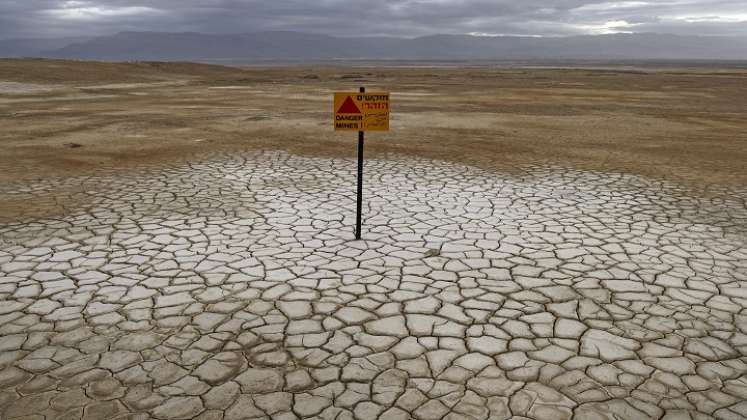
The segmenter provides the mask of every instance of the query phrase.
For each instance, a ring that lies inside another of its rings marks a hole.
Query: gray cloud
[[[307,31],[342,36],[347,34],[364,35],[417,36],[438,33],[464,33],[554,36],[622,32],[661,32],[682,34],[731,35],[747,35],[747,3],[743,0],[626,0],[614,1],[590,0],[256,0],[0,0],[0,39],[16,37],[46,37],[104,35],[122,31],[191,31],[215,33],[285,30]]]

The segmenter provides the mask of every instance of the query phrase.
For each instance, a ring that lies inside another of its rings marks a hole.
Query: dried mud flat
[[[741,108],[742,73],[703,70],[631,73],[583,70],[382,70],[298,69],[242,71],[211,66],[42,62],[60,74],[2,71],[30,63],[14,61],[0,64],[0,74],[14,90],[0,94],[3,137],[0,230],[0,418],[403,419],[726,419],[747,417],[747,189],[739,161],[746,153],[740,131],[744,122],[729,113]],[[328,89],[343,83],[393,87],[400,99],[391,134],[370,137],[366,173],[365,241],[352,240],[354,162],[351,138],[329,134]]]

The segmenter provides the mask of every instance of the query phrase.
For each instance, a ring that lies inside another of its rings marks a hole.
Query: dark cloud
[[[747,3],[743,0],[628,0],[616,1],[580,0],[247,0],[0,0],[0,38],[25,37],[52,37],[108,34],[121,31],[192,31],[216,33],[273,30],[292,30],[341,35],[349,34],[366,35],[415,36],[438,33],[512,34],[550,36],[620,32],[662,32],[684,34],[730,35],[747,35]]]

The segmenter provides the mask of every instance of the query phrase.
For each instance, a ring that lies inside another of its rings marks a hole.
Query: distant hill
[[[64,37],[62,38],[19,39],[0,40],[0,57],[9,57],[13,58],[20,57],[34,57],[49,54],[53,51],[63,48],[72,44],[85,42],[91,39],[90,37]]]
[[[48,48],[39,40],[0,41],[0,55],[9,55],[5,51],[11,51],[14,56],[23,55],[53,58],[105,60],[226,61],[248,62],[271,61],[345,60],[401,60],[551,60],[574,59],[607,60],[747,60],[747,38],[730,37],[683,36],[663,34],[621,34],[551,38],[515,37],[480,37],[464,35],[435,35],[411,39],[387,37],[345,38],[295,32],[266,32],[228,35],[192,33],[123,32],[114,35],[89,39],[66,41],[65,45],[52,45],[58,41],[49,41]]]

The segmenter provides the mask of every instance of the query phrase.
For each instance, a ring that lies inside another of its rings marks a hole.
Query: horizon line
[[[353,38],[387,38],[412,40],[440,36],[459,36],[479,38],[521,38],[544,39],[553,39],[587,37],[624,36],[649,35],[710,38],[747,38],[745,35],[720,35],[698,34],[680,34],[665,32],[642,32],[620,31],[607,33],[593,34],[555,35],[525,34],[497,34],[477,32],[463,33],[436,33],[412,37],[388,35],[361,35]],[[286,30],[269,30],[265,31],[245,32],[228,32],[224,33],[189,31],[119,31],[104,35],[74,35],[62,37],[25,37],[1,38],[0,42],[19,40],[48,40],[72,38],[87,38],[91,39],[109,37],[124,34],[192,34],[216,36],[248,35],[255,34],[282,33],[290,33],[323,36],[340,39],[345,37],[323,33]]]

